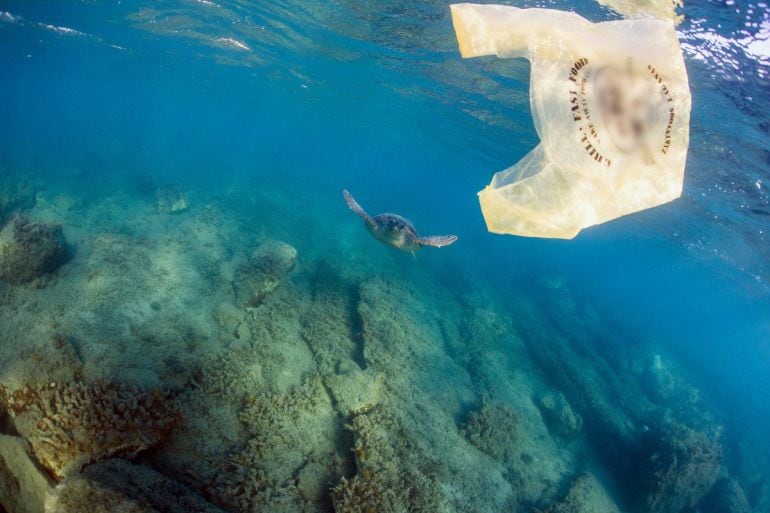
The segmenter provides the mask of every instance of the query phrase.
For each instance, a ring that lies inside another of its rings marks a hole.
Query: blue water
[[[113,194],[133,195],[138,175],[180,184],[200,203],[236,197],[245,202],[268,193],[273,209],[260,219],[243,218],[244,227],[262,225],[270,236],[290,241],[306,261],[351,259],[364,275],[388,266],[410,281],[429,274],[458,297],[483,289],[504,304],[525,297],[539,307],[563,336],[583,337],[588,309],[599,314],[605,329],[629,346],[651,342],[675,359],[723,421],[731,465],[739,466],[736,447],[746,443],[770,462],[770,245],[770,18],[767,4],[753,1],[690,1],[680,10],[686,19],[679,27],[693,100],[686,182],[681,200],[586,230],[570,242],[487,234],[475,195],[497,171],[512,165],[538,143],[529,112],[527,62],[459,59],[447,3],[391,1],[282,2],[49,3],[5,1],[0,4],[0,171],[39,179],[50,193],[66,191],[84,210]],[[460,242],[440,251],[423,251],[414,259],[373,242],[345,207],[339,191],[347,187],[370,212],[393,211],[407,216],[426,232],[457,233]],[[619,17],[589,0],[554,1],[512,3],[574,10],[596,22]],[[567,284],[575,309],[564,309],[545,282],[554,277]],[[142,228],[123,224],[115,213],[115,233],[137,234]],[[755,479],[749,502],[761,495]],[[586,336],[602,352],[601,337]],[[349,253],[340,250],[337,238],[345,238]],[[770,481],[767,465],[759,473]]]

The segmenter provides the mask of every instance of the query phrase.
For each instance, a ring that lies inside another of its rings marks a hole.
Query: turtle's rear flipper
[[[442,236],[437,236],[421,237],[416,240],[422,246],[427,246],[438,247],[438,248],[449,245],[455,242],[459,238],[455,235],[440,235]]]
[[[363,209],[356,201],[353,197],[348,191],[343,189],[343,195],[350,209],[365,220],[368,223],[372,223],[372,219]]]

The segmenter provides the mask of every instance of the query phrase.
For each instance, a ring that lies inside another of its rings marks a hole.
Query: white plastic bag
[[[681,195],[687,149],[691,99],[686,72],[673,21],[642,19],[592,23],[574,13],[545,9],[525,9],[494,5],[456,4],[451,6],[453,21],[462,56],[526,57],[531,63],[530,101],[533,118],[541,143],[516,165],[495,175],[490,185],[479,193],[483,214],[490,232],[540,237],[573,238],[581,229],[674,200]]]
[[[640,17],[651,16],[665,20],[674,20],[677,24],[682,20],[682,16],[677,14],[676,9],[683,6],[682,0],[596,0],[601,4],[610,8],[625,17]]]

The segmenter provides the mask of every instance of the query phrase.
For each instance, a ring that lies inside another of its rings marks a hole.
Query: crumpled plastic
[[[515,165],[494,175],[490,184],[478,194],[487,226],[490,232],[534,237],[573,238],[584,228],[669,202],[681,196],[688,143],[691,99],[685,65],[672,20],[638,19],[593,23],[574,13],[548,9],[523,9],[498,5],[454,4],[450,7],[461,54],[463,58],[491,55],[507,58],[524,57],[531,62],[530,98],[532,115],[541,143]]]

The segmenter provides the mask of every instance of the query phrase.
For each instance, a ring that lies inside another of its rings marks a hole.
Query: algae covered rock
[[[337,409],[344,415],[348,416],[363,413],[372,409],[380,402],[382,396],[384,384],[384,376],[369,369],[365,371],[357,369],[351,369],[350,371],[340,374],[330,375],[325,382],[335,401]]]
[[[549,506],[541,513],[620,513],[620,509],[613,500],[596,477],[589,472],[579,475],[573,482],[567,494],[562,500]]]
[[[45,498],[52,484],[48,478],[28,455],[24,439],[20,437],[0,434],[0,511],[5,510],[15,513],[44,513],[44,502]]]
[[[542,415],[550,431],[558,436],[569,440],[578,434],[582,428],[583,421],[581,416],[574,411],[562,393],[551,393],[547,394],[540,398],[538,405]]]
[[[700,507],[703,513],[751,513],[751,507],[743,490],[736,480],[728,477],[723,477],[716,482],[708,496],[705,498]]]
[[[160,188],[156,192],[156,209],[158,213],[165,214],[171,214],[185,212],[189,207],[189,196],[177,186],[168,186]]]
[[[719,476],[722,450],[715,433],[700,431],[678,423],[669,423],[648,432],[642,441],[633,478],[636,489],[640,492],[637,498],[640,506],[651,513],[677,513],[697,506],[709,492]]]
[[[207,495],[219,504],[232,511],[255,513],[266,511],[276,512],[313,511],[325,499],[329,483],[338,480],[340,473],[335,455],[342,427],[320,378],[314,377],[306,383],[288,392],[267,393],[248,397],[240,418],[247,437],[246,443],[221,463],[206,490]]]
[[[461,428],[461,432],[470,443],[479,450],[500,461],[512,461],[515,452],[517,427],[519,420],[512,408],[506,404],[494,403],[484,398],[479,409],[470,412]]]
[[[137,465],[121,459],[108,459],[87,467],[82,473],[73,476],[59,485],[49,502],[52,509],[58,513],[79,513],[87,511],[93,513],[224,513],[221,509],[211,504],[185,486],[144,465]]]
[[[644,375],[644,382],[646,389],[655,400],[662,401],[669,400],[674,391],[675,384],[673,375],[663,364],[662,357],[658,354],[654,354],[652,363],[646,371]]]
[[[386,513],[406,512],[419,513],[436,513],[449,511],[443,491],[433,471],[441,465],[434,462],[416,446],[409,442],[407,433],[397,419],[382,404],[370,411],[355,416],[348,428],[354,432],[354,451],[357,473],[349,479],[343,477],[330,493],[335,513],[365,513],[369,512]]]
[[[22,284],[44,275],[55,271],[67,261],[67,248],[61,226],[56,224],[50,224],[31,221],[28,217],[18,215],[0,233],[0,279],[15,284]]]
[[[245,318],[246,316],[244,311],[229,303],[222,303],[214,310],[214,317],[219,327],[226,337],[234,339],[249,340],[251,337],[251,333]]]
[[[283,280],[288,272],[292,270],[296,262],[297,252],[293,246],[280,241],[269,240],[262,243],[252,254],[248,262],[239,269],[233,283],[237,298],[240,303],[252,307],[259,306],[265,298],[277,288]]]

